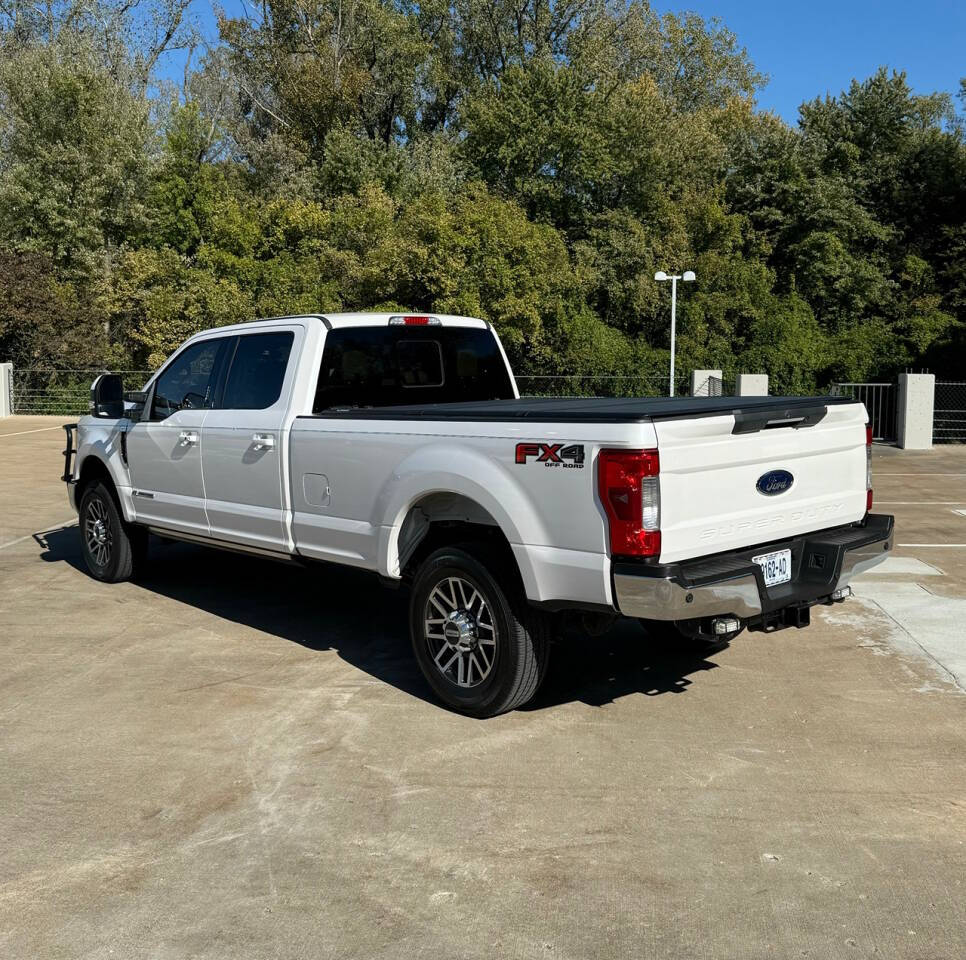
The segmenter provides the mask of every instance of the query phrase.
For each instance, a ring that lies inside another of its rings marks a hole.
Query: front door
[[[208,534],[202,459],[202,434],[222,356],[231,338],[217,337],[191,343],[172,359],[154,382],[148,418],[135,422],[127,434],[128,463],[132,485],[132,501],[137,520],[142,523],[200,535]]]
[[[293,346],[298,328],[240,335],[226,360],[227,371],[224,387],[205,421],[202,440],[207,513],[211,537],[272,551],[287,552],[289,539],[285,522],[286,501],[283,485],[283,459],[286,454],[283,433],[294,364]]]

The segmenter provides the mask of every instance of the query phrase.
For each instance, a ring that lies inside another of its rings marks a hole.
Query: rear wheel
[[[124,522],[112,491],[103,481],[96,481],[87,486],[81,499],[79,517],[83,556],[89,572],[94,578],[107,582],[118,582],[131,579],[146,560],[147,546],[147,531]]]
[[[410,602],[410,628],[415,656],[429,684],[444,703],[456,711],[475,717],[489,717],[514,709],[532,699],[545,673],[549,648],[549,617],[530,607],[515,576],[507,571],[507,560],[484,547],[466,546],[441,548],[429,556],[416,575]]]

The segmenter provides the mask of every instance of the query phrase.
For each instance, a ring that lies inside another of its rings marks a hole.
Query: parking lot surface
[[[966,943],[966,447],[914,453],[876,447],[874,467],[877,508],[897,515],[899,546],[885,567],[861,580],[858,599],[816,611],[809,630],[747,634],[703,657],[651,639],[634,623],[623,623],[602,637],[569,636],[556,647],[548,681],[528,708],[483,723],[453,715],[436,706],[413,661],[406,633],[406,597],[361,574],[332,567],[297,568],[181,545],[153,544],[151,570],[139,584],[103,585],[88,578],[61,481],[63,434],[56,419],[12,418],[0,422],[0,953],[5,958],[613,958],[963,958]]]

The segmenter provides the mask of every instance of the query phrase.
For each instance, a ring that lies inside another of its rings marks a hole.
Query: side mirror
[[[108,374],[102,374],[95,379],[91,386],[90,412],[93,416],[102,418],[117,419],[124,417],[124,395],[122,378],[118,375]]]

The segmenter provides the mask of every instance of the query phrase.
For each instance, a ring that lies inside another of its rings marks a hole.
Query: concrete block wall
[[[13,365],[9,362],[0,363],[0,418],[6,417],[12,415],[13,411],[13,403],[12,399],[13,385]]]
[[[900,374],[898,386],[897,437],[898,447],[906,449],[931,449],[933,433],[935,383],[935,374]]]
[[[735,392],[737,396],[768,396],[769,377],[764,374],[739,374],[737,378],[736,388]]]
[[[735,396],[767,396],[769,379],[767,375],[761,374],[739,374],[736,383]],[[691,378],[691,396],[709,396],[711,392],[709,381],[713,378],[722,380],[722,371],[718,369],[702,369],[692,371]]]

